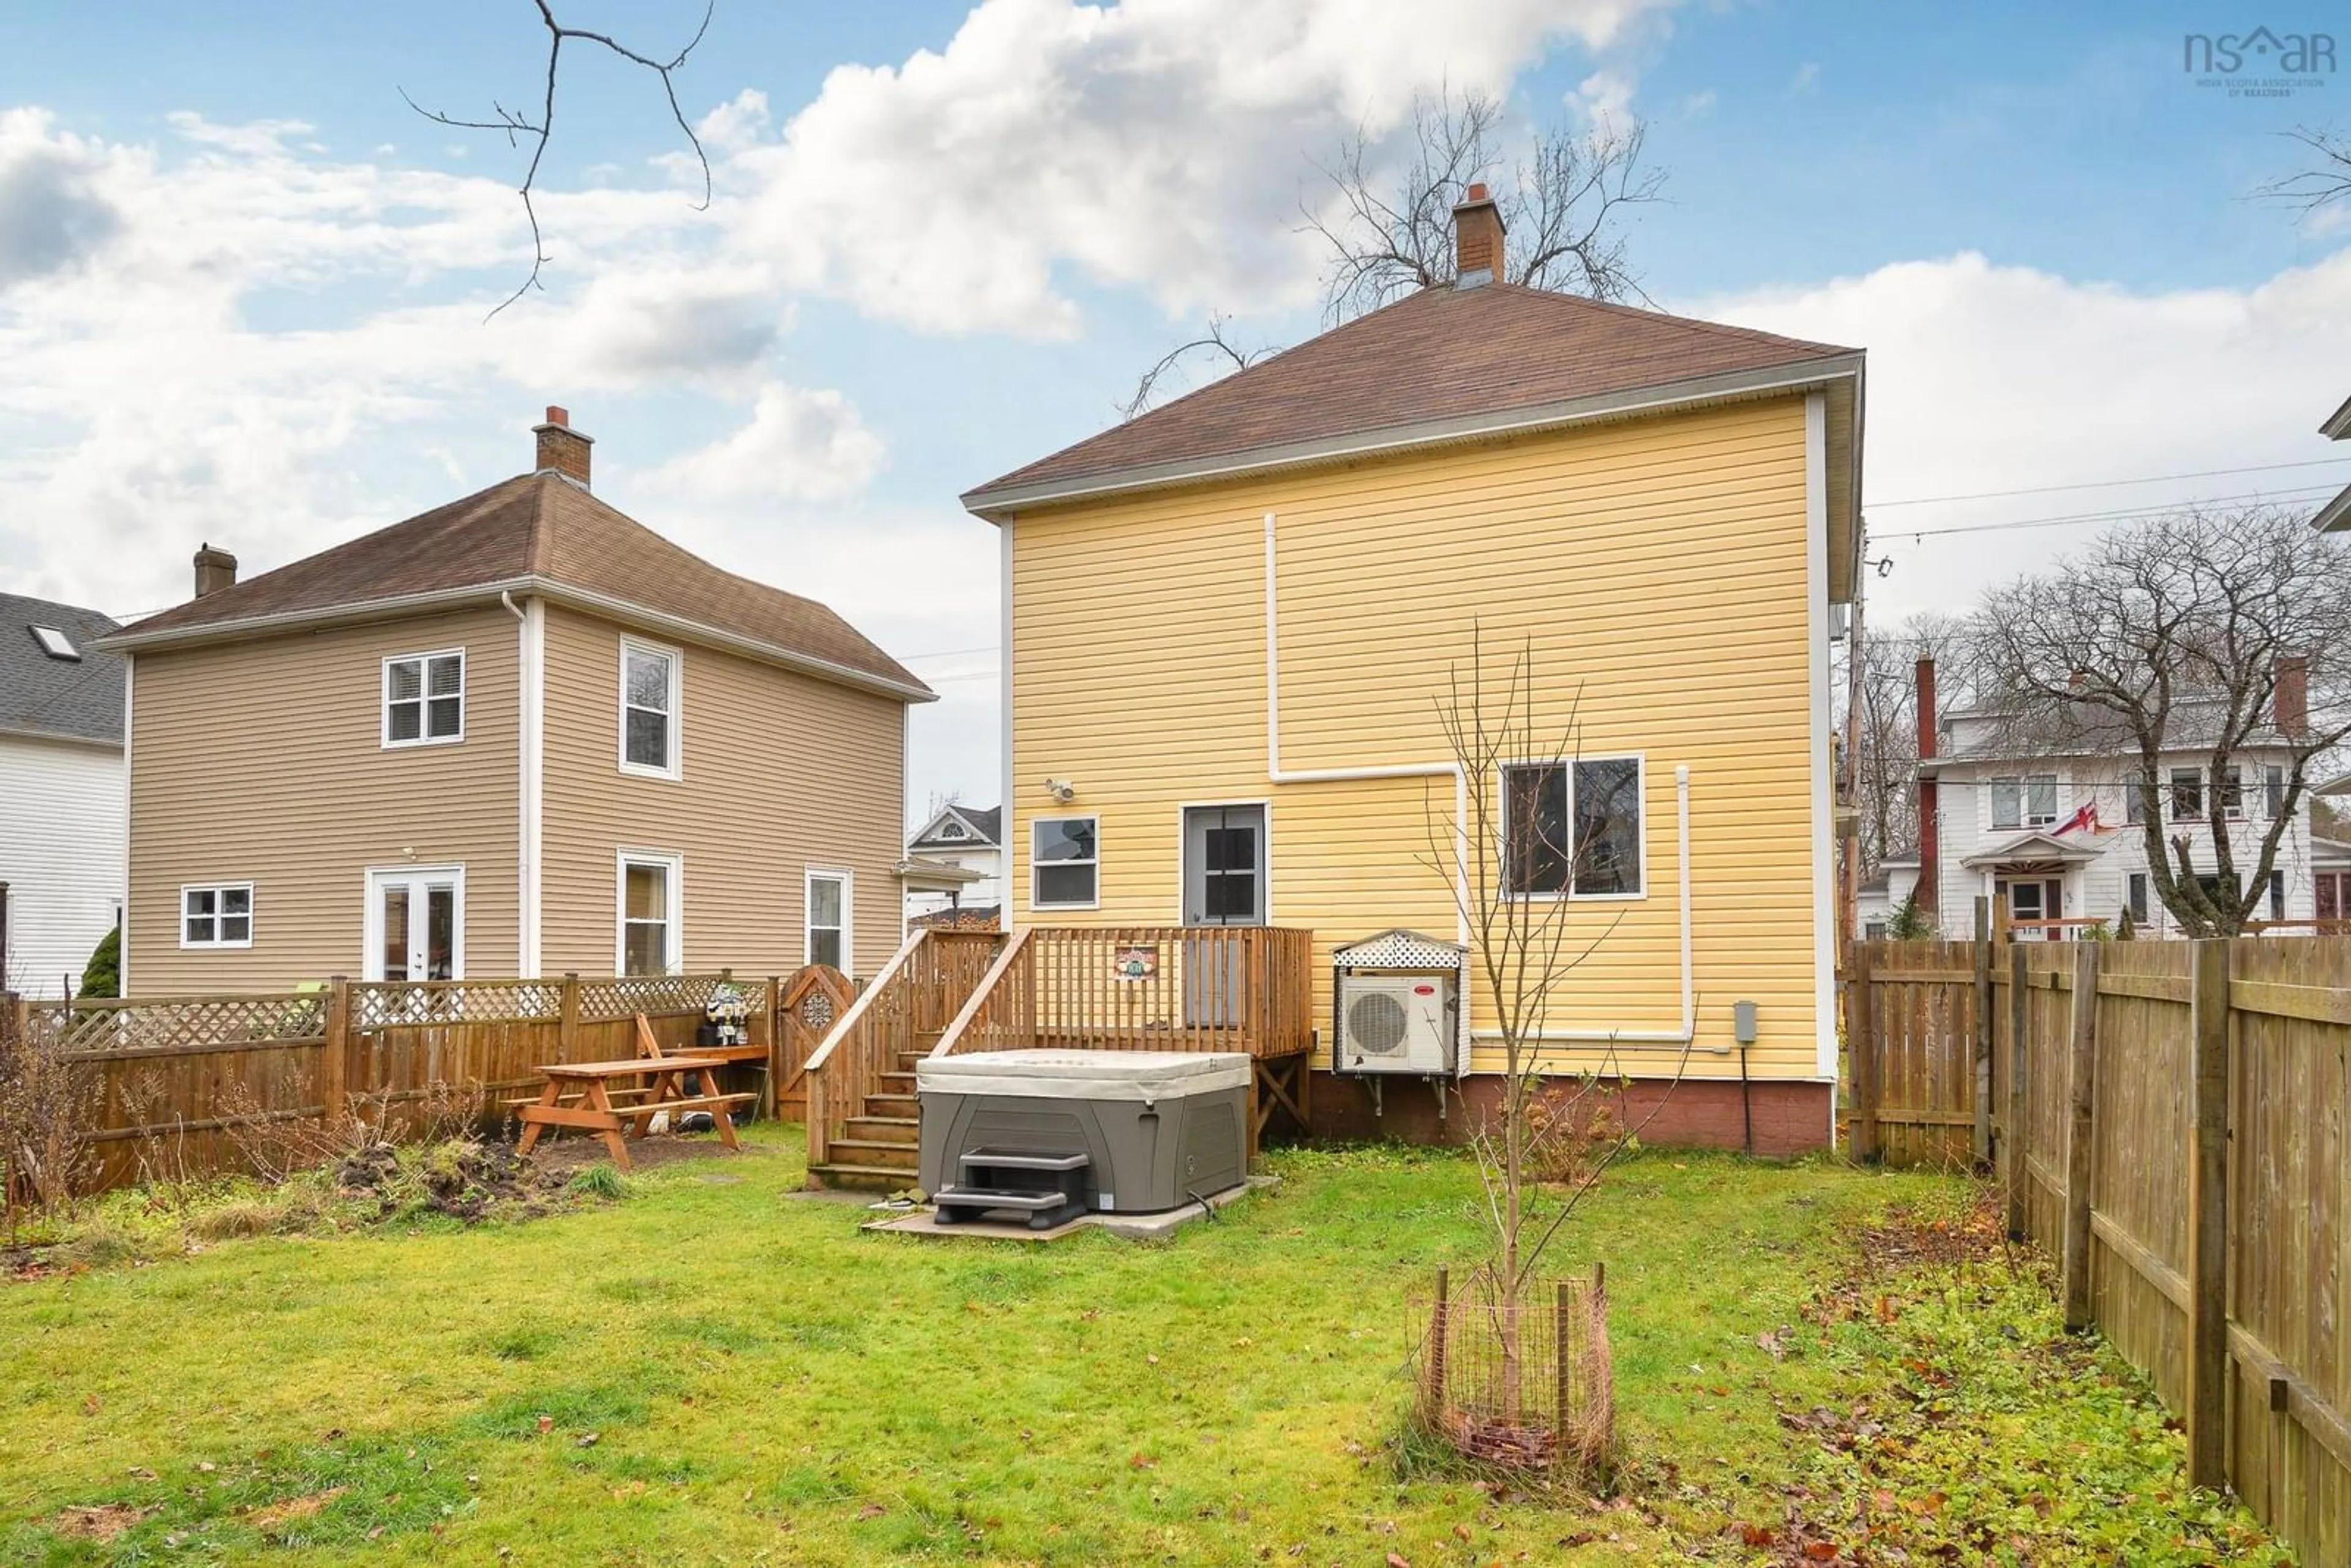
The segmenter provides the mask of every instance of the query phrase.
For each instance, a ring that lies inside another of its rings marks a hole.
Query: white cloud
[[[1440,26],[1416,0],[1332,0],[1319,5],[1265,5],[1257,0],[1136,0],[1106,8],[1058,0],[985,0],[942,52],[920,51],[897,67],[841,66],[785,128],[782,141],[730,159],[729,183],[757,209],[744,237],[797,284],[848,298],[866,312],[932,331],[1005,330],[1052,336],[1076,330],[1071,279],[1143,291],[1173,314],[1293,306],[1311,293],[1316,258],[1295,217],[1301,197],[1318,195],[1310,162],[1360,126],[1377,138],[1404,123],[1415,94],[1451,88],[1499,91],[1554,41],[1608,47],[1651,5],[1645,0],[1510,0],[1447,11]]]
[[[1567,103],[1572,112],[1587,124],[1623,126],[1630,121],[1635,84],[1630,73],[1618,68],[1607,68],[1589,75],[1568,95]]]
[[[1809,94],[1816,89],[1823,68],[1816,62],[1807,61],[1800,65],[1791,79],[1787,91],[1792,96]]]
[[[723,439],[664,464],[650,478],[653,486],[698,496],[739,500],[835,500],[861,491],[879,469],[883,455],[883,443],[862,424],[855,409],[838,392],[809,390],[772,382],[759,390],[749,422]]]
[[[724,153],[737,152],[758,142],[770,120],[769,101],[765,92],[748,87],[707,113],[694,128],[705,149]]]
[[[2315,503],[2293,492],[2351,480],[2351,465],[2107,487],[2103,481],[2342,457],[2314,429],[2342,397],[2342,365],[2351,362],[2351,248],[2309,267],[2284,271],[2252,288],[2138,292],[1990,262],[1980,255],[1905,263],[1808,287],[1770,290],[1709,303],[1703,314],[1792,335],[1864,347],[1869,352],[1865,495],[1871,535],[1897,565],[1872,591],[1873,603],[1895,612],[1963,605],[1987,586],[2035,569],[2095,537],[2101,523],[1962,533],[1913,542],[1907,530],[2022,521],[2257,492],[2299,507]],[[1968,503],[1888,507],[1886,501],[2097,483],[2101,487]]]

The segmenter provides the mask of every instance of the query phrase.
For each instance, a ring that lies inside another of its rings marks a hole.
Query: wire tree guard
[[[1478,1464],[1512,1472],[1544,1471],[1563,1481],[1584,1482],[1604,1473],[1614,1451],[1613,1364],[1608,1339],[1604,1267],[1595,1261],[1589,1280],[1567,1278],[1521,1288],[1510,1322],[1510,1307],[1492,1270],[1480,1267],[1457,1288],[1445,1269],[1437,1270],[1435,1294],[1414,1312],[1424,1322],[1416,1366],[1413,1419],[1417,1428]]]

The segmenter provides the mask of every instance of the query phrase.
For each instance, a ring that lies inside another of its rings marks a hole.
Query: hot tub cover
[[[1248,1086],[1251,1062],[1247,1053],[1050,1050],[978,1052],[923,1059],[916,1063],[917,1092],[1023,1096],[1034,1098],[1155,1102]]]

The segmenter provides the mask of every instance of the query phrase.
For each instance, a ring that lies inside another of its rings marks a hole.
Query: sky
[[[538,104],[547,45],[531,0],[415,0],[392,7],[120,3],[0,11],[0,587],[134,616],[184,599],[200,541],[235,550],[249,576],[529,467],[532,423],[554,402],[596,440],[596,493],[721,566],[829,602],[942,693],[914,717],[910,814],[946,794],[992,804],[998,789],[997,538],[956,495],[1112,423],[1141,370],[1216,315],[1246,344],[1292,344],[1320,329],[1320,256],[1300,214],[1330,198],[1322,170],[1353,132],[1383,169],[1405,157],[1415,98],[1475,89],[1501,99],[1517,131],[1641,121],[1666,199],[1636,211],[1627,238],[1645,290],[1660,308],[1866,349],[1871,622],[1966,606],[1988,586],[2053,565],[2122,513],[2192,499],[2311,506],[2351,477],[2315,426],[2351,390],[2351,204],[2313,217],[2255,193],[2310,162],[2284,132],[2351,124],[2351,75],[2319,73],[2276,97],[2183,68],[2189,34],[2325,31],[2332,7],[1909,5],[1623,0],[1299,0],[791,5],[721,0],[674,85],[711,162],[712,196],[653,76],[586,47],[567,52],[538,204],[549,256],[541,288],[491,315],[530,270],[519,183],[529,149],[427,120],[410,102],[466,120]],[[558,15],[664,58],[695,33],[700,3],[576,0]]]

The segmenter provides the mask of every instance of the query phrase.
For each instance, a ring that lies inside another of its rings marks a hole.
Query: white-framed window
[[[655,975],[679,973],[683,966],[683,857],[674,853],[623,849],[618,852],[616,866],[616,974]]]
[[[2175,768],[2170,771],[2169,787],[2171,800],[2170,821],[2199,821],[2204,814],[2203,774],[2199,768]]]
[[[811,867],[806,871],[804,887],[805,963],[825,965],[849,974],[852,958],[852,934],[853,875],[848,869]]]
[[[2267,765],[2264,768],[2265,810],[2268,817],[2273,820],[2285,814],[2285,803],[2287,793],[2287,768],[2277,765]]]
[[[1092,908],[1098,904],[1099,839],[1097,816],[1047,816],[1031,820],[1031,907],[1036,908]]]
[[[464,738],[465,650],[461,648],[386,657],[382,662],[382,703],[381,743],[385,748],[460,742]]]
[[[625,635],[620,642],[620,769],[625,773],[674,779],[681,776],[682,651]]]
[[[180,947],[184,948],[249,948],[253,942],[254,885],[251,882],[183,885],[180,891]]]
[[[2151,910],[2149,894],[2150,882],[2148,873],[2134,872],[2127,874],[2126,906],[2135,926],[2145,927],[2149,921]]]
[[[2126,825],[2140,825],[2145,820],[2145,774],[2140,768],[2130,768],[2122,774],[2124,821]]]
[[[1993,778],[1991,781],[1991,825],[1994,829],[2034,828],[2053,825],[2057,820],[2058,779],[2053,774]]]
[[[2215,771],[2214,778],[2224,818],[2230,821],[2240,821],[2245,816],[2241,768],[2233,767]]]
[[[1504,886],[1515,896],[1624,899],[1645,896],[1644,762],[1635,755],[1505,766],[1500,776]]]

